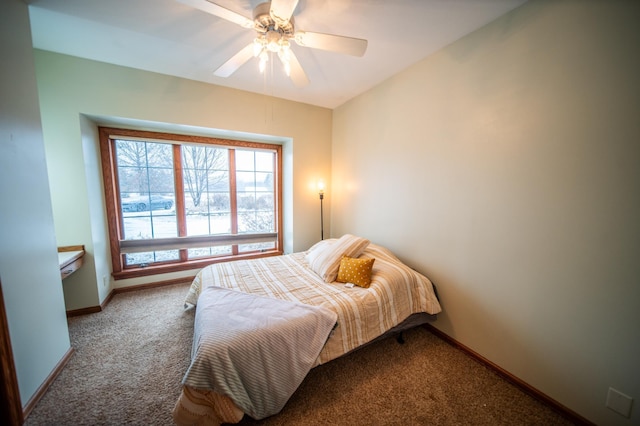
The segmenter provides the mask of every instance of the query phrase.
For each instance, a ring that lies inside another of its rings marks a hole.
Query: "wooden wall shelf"
[[[60,268],[61,278],[64,279],[79,269],[83,265],[85,252],[84,245],[78,245],[76,246],[68,246],[58,247],[58,255]]]

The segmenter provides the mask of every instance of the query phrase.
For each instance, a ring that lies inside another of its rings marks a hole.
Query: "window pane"
[[[208,175],[209,180],[208,183],[208,187],[209,191],[220,192],[229,192],[229,173],[227,169],[223,171],[210,171]]]
[[[263,152],[257,151],[255,156],[256,168],[255,166],[256,171],[269,172],[273,173],[274,160],[274,156],[272,152]]]
[[[163,262],[177,260],[179,259],[179,250],[167,250],[169,251],[146,252],[125,254],[126,261],[126,265],[130,266],[135,265],[145,265],[150,264],[156,262]]]
[[[188,236],[224,234],[231,234],[231,215],[228,213],[203,213],[187,214],[187,232]]]
[[[244,192],[238,191],[237,196],[237,203],[239,211],[251,211],[255,210],[256,201],[254,192]]]
[[[237,178],[238,233],[269,232],[275,231],[274,200],[274,180],[273,175],[274,153],[263,151],[243,151],[236,151],[237,170],[236,174]]]
[[[172,163],[172,153],[171,146],[166,144],[137,141],[117,140],[116,145],[116,150],[120,188],[120,202],[123,218],[123,239],[147,239],[177,236],[177,222],[174,203],[175,198],[173,186],[174,179]]]
[[[255,190],[258,192],[273,192],[273,173],[257,172],[255,175],[255,183],[256,181]]]
[[[173,174],[171,146],[166,144],[135,141],[117,140],[116,147],[120,192],[123,196],[130,195],[139,195],[150,192],[157,193],[163,192],[173,193]]]
[[[256,251],[271,250],[275,248],[275,242],[266,242],[264,243],[242,244],[238,245],[238,251],[241,253],[253,252]]]
[[[140,239],[147,239],[152,238],[153,232],[151,224],[151,218],[143,214],[133,213],[123,213],[124,232],[123,239],[125,240]]]
[[[156,168],[173,168],[173,162],[172,145],[168,144],[158,143],[147,143],[148,161],[149,167]]]
[[[261,211],[265,210],[270,211],[274,210],[274,192],[265,192],[257,194],[256,205],[257,210]]]
[[[230,211],[230,196],[229,192],[218,192],[210,194],[210,206],[212,210],[216,212],[229,213]]]
[[[223,148],[200,146],[194,146],[182,145],[182,150],[185,196],[185,203],[191,206],[192,211],[204,212],[208,212],[209,208],[206,196],[203,198],[203,194],[214,191],[229,191],[228,166],[228,150]]]
[[[182,149],[185,196],[187,236],[218,234],[227,234],[231,232],[231,221],[229,197],[229,177],[228,164],[229,152],[227,148],[182,145]],[[198,258],[205,255],[197,254]]]
[[[235,151],[236,167],[236,171],[255,171],[255,152],[253,151],[239,150],[239,149]]]
[[[275,231],[274,220],[274,215],[272,211],[268,212],[264,211],[261,212],[257,211],[253,211],[249,212],[238,213],[238,233],[254,233],[271,232]]]
[[[255,172],[236,172],[237,186],[237,191],[254,191],[256,185],[255,176]]]
[[[232,254],[232,250],[231,246],[214,246],[216,247],[202,248],[188,249],[188,257],[191,259],[207,257],[228,255]]]
[[[173,237],[177,236],[177,220],[174,212],[173,214],[168,214],[164,215],[160,214],[153,215],[151,219],[153,224],[153,238],[164,238]]]

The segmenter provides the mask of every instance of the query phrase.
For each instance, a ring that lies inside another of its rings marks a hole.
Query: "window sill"
[[[128,268],[118,272],[114,272],[112,277],[116,280],[126,279],[147,276],[158,275],[167,273],[178,272],[196,269],[200,269],[208,265],[218,263],[239,260],[252,259],[266,257],[277,256],[282,255],[282,251],[273,250],[257,253],[250,253],[232,256],[219,257],[215,258],[210,258],[179,263],[163,263],[153,264],[143,267],[136,267]]]

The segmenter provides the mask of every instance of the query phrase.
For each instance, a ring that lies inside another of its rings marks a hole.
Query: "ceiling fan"
[[[309,82],[305,72],[294,53],[290,48],[290,40],[301,46],[313,48],[356,56],[363,56],[367,48],[367,40],[336,35],[296,30],[293,14],[299,0],[273,0],[262,3],[255,7],[253,13],[253,20],[207,0],[177,0],[182,3],[201,10],[246,28],[255,30],[257,35],[253,42],[245,47],[214,71],[215,76],[228,77],[253,57],[259,57],[259,71],[263,72],[271,53],[276,53],[283,65],[286,73],[297,87],[305,87]]]

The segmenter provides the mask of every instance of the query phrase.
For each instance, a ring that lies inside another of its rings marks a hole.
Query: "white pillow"
[[[326,282],[334,282],[336,279],[341,260],[344,255],[353,258],[359,257],[369,244],[369,240],[349,234],[346,234],[336,240],[326,240],[327,244],[316,244],[307,252],[306,259],[311,269],[317,274]]]
[[[312,246],[307,250],[307,256],[311,254],[313,252],[321,251],[327,249],[327,247],[334,243],[337,239],[333,238],[329,239],[326,239],[319,241]]]

